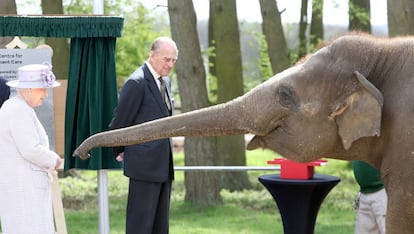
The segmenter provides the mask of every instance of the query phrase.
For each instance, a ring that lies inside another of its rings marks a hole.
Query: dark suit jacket
[[[162,99],[161,94],[152,74],[145,63],[131,75],[125,83],[121,90],[119,98],[118,104],[114,111],[114,117],[109,128],[116,129],[142,123],[172,115],[172,110],[168,111],[165,104]],[[113,148],[116,155],[124,151],[124,175],[133,179],[156,182],[165,182],[168,178],[173,179],[173,172],[172,153],[170,139],[162,139],[130,146]],[[168,78],[166,82],[168,88],[170,83]],[[169,87],[167,94],[171,97]]]
[[[1,75],[0,78],[0,108],[4,102],[5,101],[8,99],[9,99],[10,93],[10,87],[6,85],[7,81]]]

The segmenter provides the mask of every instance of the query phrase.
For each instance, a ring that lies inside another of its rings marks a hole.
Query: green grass
[[[184,201],[185,189],[183,178],[184,172],[176,170],[173,186],[170,217],[170,234],[212,234],[221,233],[225,234],[240,233],[252,234],[277,233],[283,233],[283,225],[276,204],[268,191],[258,181],[259,175],[278,173],[277,171],[249,171],[248,174],[254,189],[238,192],[221,191],[224,204],[205,208],[200,208]],[[315,168],[315,173],[332,175],[340,177],[341,181],[327,196],[320,208],[315,226],[315,233],[353,233],[354,216],[355,214],[352,208],[352,203],[358,189],[353,177],[352,171],[349,162],[329,159],[328,164],[324,166]],[[59,180],[63,198],[67,228],[69,234],[94,234],[99,233],[97,195],[97,171],[80,171],[81,178],[66,177]],[[125,215],[126,199],[128,188],[128,179],[122,175],[122,170],[110,170],[108,174],[109,180],[108,185],[110,220],[110,233],[125,233]],[[278,156],[274,153],[266,150],[247,151],[247,164],[251,166],[265,166],[268,161]],[[175,153],[175,165],[183,165],[183,154]]]
[[[231,192],[224,190],[221,193],[224,201],[222,205],[212,206],[205,208],[200,208],[184,201],[184,172],[176,170],[173,187],[170,216],[170,234],[211,234],[221,233],[225,234],[238,233],[254,234],[271,233],[283,233],[283,226],[279,212],[275,203],[270,194],[257,180],[258,176],[265,174],[279,173],[275,171],[252,171],[248,173],[254,189],[240,192]],[[329,159],[328,164],[324,166],[315,168],[315,173],[332,175],[340,177],[341,181],[337,186],[333,188],[324,201],[320,208],[315,226],[315,233],[333,233],[337,234],[344,233],[353,233],[354,216],[355,214],[352,208],[352,201],[357,193],[357,189],[349,162]],[[60,180],[61,188],[63,195],[67,228],[69,234],[99,233],[98,218],[96,178],[96,171],[81,171],[82,179],[65,178]],[[125,233],[125,216],[126,198],[128,187],[128,180],[122,175],[122,171],[117,170],[108,172],[109,181],[108,185],[110,218],[110,233]],[[263,166],[278,155],[266,150],[247,151],[247,164],[251,166]],[[183,165],[183,155],[175,153],[175,165]]]

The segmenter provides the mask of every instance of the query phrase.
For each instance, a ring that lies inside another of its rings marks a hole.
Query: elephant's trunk
[[[111,147],[136,144],[159,139],[177,136],[217,136],[228,135],[245,134],[253,131],[252,129],[248,129],[242,120],[244,111],[241,111],[244,105],[241,105],[242,99],[241,97],[227,103],[214,106],[169,117],[155,120],[141,124],[119,129],[98,133],[89,137],[74,151],[73,156],[78,156],[84,159],[89,158],[89,151],[94,148],[99,147]]]

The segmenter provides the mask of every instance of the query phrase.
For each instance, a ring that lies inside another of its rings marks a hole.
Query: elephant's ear
[[[339,134],[342,140],[343,145],[346,150],[349,149],[354,141],[362,137],[369,136],[380,136],[381,121],[381,117],[383,102],[383,97],[379,90],[366,79],[362,74],[356,71],[353,74],[357,79],[359,83],[359,88],[346,98],[345,102],[339,105],[335,111],[331,115],[331,117],[336,117],[336,122],[339,128]]]

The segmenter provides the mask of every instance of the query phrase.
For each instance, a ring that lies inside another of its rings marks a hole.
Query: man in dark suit
[[[7,84],[6,86],[7,80],[0,76],[0,108],[4,102],[5,101],[8,99],[9,99],[10,93],[10,88]]]
[[[167,234],[169,229],[169,213],[171,186],[173,178],[172,145],[169,139],[162,139],[135,145],[113,148],[118,161],[124,161],[124,175],[129,177],[129,190],[126,217],[126,233],[133,234]],[[115,129],[138,124],[172,115],[173,109],[172,96],[169,87],[170,82],[168,76],[176,62],[178,54],[178,50],[174,41],[166,37],[160,37],[153,42],[148,60],[131,75],[125,83],[120,93],[118,104],[114,111],[114,116],[110,128]]]

